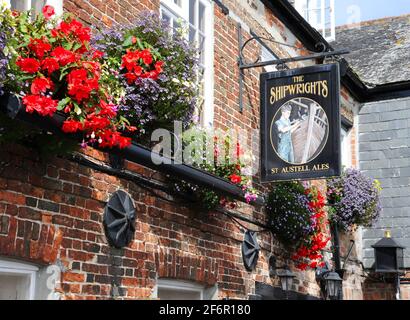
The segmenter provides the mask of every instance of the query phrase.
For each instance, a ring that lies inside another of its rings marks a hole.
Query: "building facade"
[[[272,254],[283,264],[290,263],[290,255],[269,232],[258,232],[257,238],[261,248],[256,270],[249,273],[244,267],[241,250],[245,228],[255,228],[250,224],[241,224],[220,213],[206,214],[159,190],[150,190],[133,180],[92,168],[82,162],[54,157],[43,160],[35,150],[16,145],[1,146],[0,161],[0,298],[47,299],[247,299],[267,288],[274,291],[279,285],[278,279],[269,275],[269,259]],[[245,70],[243,76],[244,80],[242,110],[239,99],[240,93],[238,60],[240,43],[256,35],[261,38],[269,38],[287,45],[262,40],[250,42],[243,54],[250,61],[292,57],[309,54],[319,42],[331,48],[319,33],[315,32],[287,1],[226,0],[222,1],[198,0],[194,1],[146,0],[136,1],[54,0],[38,2],[51,3],[90,25],[131,23],[137,14],[145,10],[153,10],[172,23],[182,19],[189,22],[203,55],[203,103],[201,119],[203,125],[224,129],[258,130],[260,121],[259,76],[261,72],[275,70],[270,67]],[[343,163],[349,167],[358,167],[365,149],[359,150],[366,132],[362,124],[371,105],[362,106],[364,94],[349,70],[342,73],[341,112],[343,116],[342,145]],[[136,230],[131,244],[124,249],[114,249],[107,241],[102,223],[104,209],[112,194],[118,190],[123,190],[131,196],[137,209]],[[373,298],[366,294],[365,275],[361,262],[363,257],[360,233],[341,235],[341,257],[345,257],[349,249],[350,240],[354,239],[353,253],[345,264],[344,299]],[[321,295],[314,271],[298,272],[292,288],[297,299],[319,299]],[[149,179],[160,185],[165,180],[162,174],[126,160],[124,170],[136,176]],[[237,209],[237,214],[264,223],[266,217],[261,207],[244,204]],[[109,156],[104,153],[90,148],[80,155],[93,163],[109,165]],[[312,65],[323,61],[288,63],[289,69]],[[263,191],[269,186],[260,184],[257,174],[253,184]],[[382,116],[386,101],[375,107]],[[256,141],[253,150],[258,163],[259,146]],[[35,7],[39,3],[25,0],[25,5]],[[280,294],[269,294],[263,298],[280,298]],[[317,185],[323,188],[323,181],[317,181]],[[404,100],[398,105],[408,106]]]
[[[383,235],[385,230],[391,230],[392,237],[396,239],[400,245],[409,248],[409,206],[410,182],[409,178],[410,162],[409,154],[410,150],[409,122],[410,116],[410,109],[408,93],[404,93],[400,96],[387,98],[382,101],[365,102],[360,109],[358,116],[359,125],[359,168],[372,178],[379,179],[383,187],[382,196],[383,211],[379,220],[373,227],[363,230],[363,263],[366,268],[374,268],[374,251],[372,247]],[[410,28],[410,15],[404,15],[365,22],[360,24],[343,26],[337,29],[336,47],[348,47],[353,53],[346,58],[368,87],[374,87],[398,85],[408,86],[410,75],[407,50],[410,43],[408,36]],[[404,252],[404,266],[407,271],[410,267],[409,252],[406,248]],[[402,295],[404,299],[409,299],[408,286],[402,285]],[[376,295],[383,290],[375,289],[371,292]],[[366,58],[369,55],[373,56],[371,60]],[[405,271],[403,278],[408,278]],[[378,41],[373,41],[376,36]]]

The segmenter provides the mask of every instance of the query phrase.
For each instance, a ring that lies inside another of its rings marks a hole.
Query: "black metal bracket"
[[[228,15],[229,13],[229,8],[224,5],[220,0],[214,0],[215,4],[219,7],[224,15]]]
[[[240,112],[243,112],[243,99],[244,77],[244,70],[249,69],[273,65],[280,66],[282,69],[287,68],[287,63],[311,60],[321,59],[325,60],[331,57],[335,57],[351,53],[347,50],[342,50],[328,51],[327,47],[324,43],[320,42],[315,45],[318,51],[318,52],[308,51],[312,54],[305,56],[292,57],[261,62],[259,57],[255,62],[247,63],[244,54],[244,50],[249,43],[253,41],[259,41],[264,40],[269,42],[296,49],[300,48],[265,37],[260,37],[255,35],[248,39],[247,41],[243,42],[242,29],[241,25],[238,21],[237,25],[238,33],[239,55],[238,59],[239,75],[239,104]]]

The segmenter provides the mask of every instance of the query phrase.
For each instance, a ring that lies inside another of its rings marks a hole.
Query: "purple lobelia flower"
[[[339,177],[334,178],[327,181],[327,197],[331,215],[331,220],[343,229],[347,231],[351,230],[354,225],[370,226],[376,221],[379,216],[381,211],[380,196],[381,189],[379,182],[368,177],[359,171],[354,169],[348,169]]]
[[[3,90],[4,86],[4,83],[6,79],[7,68],[8,60],[4,53],[4,50],[6,46],[7,37],[5,32],[1,29],[0,30],[0,96],[4,94]]]
[[[92,43],[96,49],[105,52],[106,64],[109,64],[109,85],[113,90],[121,93],[118,103],[121,113],[129,120],[131,124],[140,128],[140,132],[149,131],[159,127],[164,128],[173,128],[173,121],[182,121],[185,128],[191,124],[197,106],[198,84],[197,80],[198,74],[198,53],[194,45],[191,45],[185,36],[173,29],[154,12],[146,11],[140,14],[132,24],[126,25],[116,25],[110,28],[99,31],[94,37]],[[129,83],[125,77],[125,71],[122,67],[122,57],[128,48],[138,49],[149,48],[158,59],[164,62],[163,69],[157,80],[138,78],[135,82]]]
[[[285,182],[283,183],[278,183],[270,193],[268,197],[266,208],[270,223],[271,230],[280,241],[286,245],[299,245],[315,231],[315,227],[313,220],[314,211],[309,205],[310,199],[305,193],[305,189],[299,182]]]

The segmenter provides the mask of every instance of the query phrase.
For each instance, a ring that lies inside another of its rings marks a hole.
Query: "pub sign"
[[[328,64],[296,69],[261,74],[261,178],[263,182],[316,179],[341,175],[340,132],[341,123],[340,114],[340,73],[338,64]]]

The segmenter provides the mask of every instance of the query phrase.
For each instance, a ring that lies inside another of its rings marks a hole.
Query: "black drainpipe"
[[[209,173],[194,167],[184,164],[176,164],[171,160],[151,151],[144,147],[134,143],[125,149],[100,149],[101,151],[108,152],[119,155],[130,161],[161,172],[167,174],[178,177],[182,179],[200,186],[209,188],[221,194],[231,197],[240,201],[245,202],[244,192],[241,188],[229,182],[228,180],[217,177]],[[60,129],[65,119],[64,115],[56,113],[53,117],[43,117],[37,114],[30,114],[24,111],[20,102],[14,95],[0,97],[0,110],[8,114],[11,118],[16,119],[30,123],[59,135],[71,136],[79,141],[83,140],[80,135],[66,135]],[[263,197],[259,197],[253,204],[263,205],[264,201]],[[162,160],[162,164],[156,165],[153,160],[158,164]]]
[[[340,247],[339,231],[336,223],[331,223],[331,232],[333,240],[333,257],[334,265],[336,273],[338,273],[341,278],[343,279],[344,275],[344,271],[341,266]],[[343,281],[342,284],[342,289],[340,292],[339,296],[339,300],[343,300]]]

